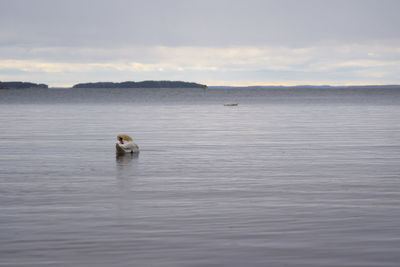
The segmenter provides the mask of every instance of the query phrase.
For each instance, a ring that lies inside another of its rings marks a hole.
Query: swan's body
[[[139,152],[139,148],[137,144],[133,142],[133,139],[129,136],[124,134],[120,134],[116,137],[118,138],[119,142],[116,143],[116,152],[120,154],[127,153],[137,153]]]

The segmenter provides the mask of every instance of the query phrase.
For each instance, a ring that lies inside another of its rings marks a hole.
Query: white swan
[[[117,137],[118,141],[116,144],[116,151],[118,154],[131,153],[137,153],[139,152],[139,148],[137,144],[134,143],[132,138],[130,136],[123,134],[119,134]]]

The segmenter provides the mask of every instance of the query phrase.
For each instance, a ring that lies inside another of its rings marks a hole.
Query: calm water
[[[0,266],[274,266],[400,266],[400,90],[390,89],[323,89],[252,89],[210,90],[205,93],[200,89],[158,90],[80,90],[0,90]],[[138,156],[115,157],[114,145],[117,133],[128,133],[142,149]],[[238,107],[225,107],[223,102],[240,102]]]

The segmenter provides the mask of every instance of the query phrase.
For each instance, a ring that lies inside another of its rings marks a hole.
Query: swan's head
[[[123,141],[133,141],[133,140],[130,136],[123,134],[118,134],[117,138],[120,142]]]

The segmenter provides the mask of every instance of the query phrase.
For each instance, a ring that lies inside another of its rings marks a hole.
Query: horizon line
[[[385,86],[400,87],[400,83],[369,83],[364,84],[360,83],[335,84],[323,83],[310,83],[288,84],[283,83],[281,84],[276,83],[268,84],[255,84],[257,83],[240,84],[234,83],[230,85],[228,84],[211,84],[195,82],[187,81],[181,81],[179,82],[196,83],[201,85],[205,85],[209,88],[258,88],[295,87],[374,87]],[[40,84],[44,84],[48,86],[48,88],[71,88],[77,84],[86,83],[101,83],[105,81],[87,82],[80,82],[72,84],[66,83],[68,84],[56,84],[50,85],[46,83],[41,82],[13,81],[4,81],[3,79],[0,83],[5,82],[23,82]],[[151,81],[173,81],[177,82],[179,80],[144,80],[138,82]],[[119,83],[128,82],[130,81],[107,81],[111,83]]]
[[[309,84],[287,85],[206,85],[208,89],[209,88],[280,88],[301,87],[329,87],[333,88],[344,87],[394,87],[400,87],[400,84],[391,84],[387,83],[389,84],[345,84],[341,85],[321,84]],[[72,85],[64,85],[56,86],[58,85],[52,86],[47,87],[49,88],[66,88],[64,89],[73,88],[74,84]],[[118,83],[120,82],[116,82],[114,83]]]

